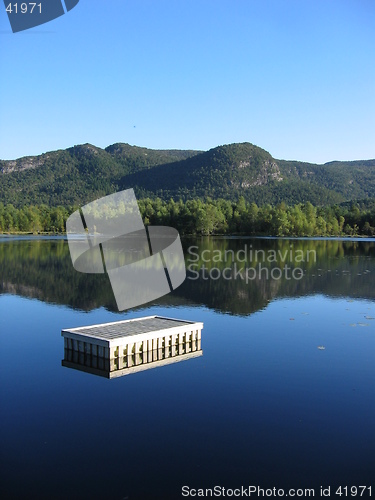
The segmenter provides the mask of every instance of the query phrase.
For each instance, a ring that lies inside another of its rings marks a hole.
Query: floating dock
[[[64,359],[61,364],[66,367],[73,368],[109,378],[113,378],[164,365],[197,357],[203,354],[201,347],[201,334],[203,327],[203,323],[189,321],[159,316],[151,316],[141,318],[76,328],[64,329],[61,333],[64,339]]]

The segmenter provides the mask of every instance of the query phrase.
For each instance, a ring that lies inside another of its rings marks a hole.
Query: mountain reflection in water
[[[375,288],[372,284],[375,268],[375,240],[299,239],[213,238],[183,239],[188,279],[172,293],[154,302],[161,305],[201,305],[223,312],[240,315],[248,315],[267,306],[269,302],[277,298],[298,297],[316,294],[322,294],[333,297],[346,297],[368,299],[375,299]],[[101,307],[116,311],[116,305],[107,275],[81,274],[73,269],[66,240],[62,238],[48,239],[9,239],[0,240],[0,294],[9,293],[67,306],[86,311]]]

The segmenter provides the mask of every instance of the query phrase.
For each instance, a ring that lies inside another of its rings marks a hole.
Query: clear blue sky
[[[275,158],[294,159],[321,163],[334,160],[375,158],[375,0],[81,0],[77,6],[64,16],[40,27],[13,35],[4,8],[0,4],[0,159],[11,159],[45,152],[87,142],[103,148],[117,141],[153,148],[207,149],[222,144],[248,141],[268,150]]]

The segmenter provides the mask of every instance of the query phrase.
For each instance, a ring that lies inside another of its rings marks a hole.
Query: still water
[[[372,486],[374,496],[375,458],[375,240],[200,239],[183,242],[189,277],[171,294],[135,310],[118,313],[107,276],[78,274],[71,265],[67,243],[63,238],[29,239],[3,237],[0,241],[0,266],[1,498],[78,499],[179,499],[189,489],[222,487],[232,489],[253,486],[265,488],[314,488],[318,498],[321,486],[331,488],[331,497],[339,486]],[[112,379],[61,366],[65,355],[61,329],[157,314],[204,323],[201,341],[202,356]],[[289,275],[285,275],[285,265],[290,267]]]

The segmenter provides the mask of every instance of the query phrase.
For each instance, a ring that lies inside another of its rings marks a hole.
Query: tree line
[[[196,199],[185,201],[164,201],[159,198],[153,199],[149,198],[141,199],[138,203],[145,225],[165,225],[174,227],[183,235],[204,235],[223,234],[286,236],[375,236],[375,199],[362,202],[353,202],[317,207],[308,202],[289,206],[283,202],[274,206],[267,204],[260,206],[241,197],[237,202],[221,199],[214,200],[207,198],[206,200]],[[66,220],[73,211],[78,210],[77,206],[63,207],[65,206],[50,207],[42,205],[17,208],[12,205],[0,203],[0,233],[63,233],[66,229]]]

